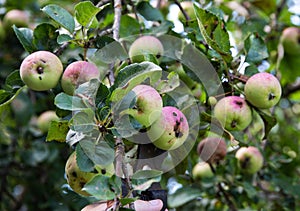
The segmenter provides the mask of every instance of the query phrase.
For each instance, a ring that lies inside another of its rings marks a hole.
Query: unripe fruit
[[[48,131],[51,121],[58,120],[59,120],[59,118],[56,114],[55,111],[49,111],[51,110],[47,111],[46,111],[41,114],[40,115],[37,119],[37,127],[44,133],[46,133]]]
[[[292,55],[300,55],[300,28],[298,27],[288,27],[283,30],[281,38],[281,42],[283,46],[285,54],[286,53]]]
[[[73,95],[75,90],[79,85],[89,81],[89,80],[100,77],[100,73],[96,65],[92,63],[84,61],[77,61],[68,65],[65,70],[62,77],[61,82],[62,88],[64,92],[70,95]]]
[[[211,168],[209,164],[205,162],[200,162],[198,163],[193,167],[192,172],[192,176],[194,180],[197,180],[205,178],[210,178],[214,176],[214,175]]]
[[[243,130],[247,127],[248,127],[252,120],[252,112],[246,101],[242,98],[238,96],[227,96],[218,101],[214,108],[214,114],[215,118],[217,118],[224,128],[228,130],[232,130],[236,131]]]
[[[162,110],[163,104],[162,99],[160,95],[155,89],[150,86],[146,85],[138,85],[132,89],[136,96],[136,102],[133,108],[127,109],[126,113],[131,115],[141,124],[147,127],[148,127],[155,121],[160,117]]]
[[[165,150],[171,150],[175,149],[179,147],[184,143],[188,136],[189,132],[189,126],[186,118],[184,114],[178,109],[174,107],[170,106],[162,107],[162,113],[158,120],[153,123],[147,133],[150,139],[154,145],[158,148]]]
[[[14,25],[17,27],[27,27],[29,23],[29,16],[26,12],[21,10],[14,9],[9,11],[5,14],[5,15],[3,19],[3,23],[5,27],[7,30]]]
[[[225,140],[221,137],[215,137],[211,136],[213,137],[208,137],[200,141],[197,148],[197,151],[201,159],[206,162],[211,163],[216,163],[225,158],[227,152],[227,148]]]
[[[238,160],[238,166],[241,170],[241,171],[249,174],[253,174],[257,172],[262,168],[263,164],[263,157],[261,153],[258,148],[251,146],[247,147],[242,147],[237,151],[235,156]]]
[[[43,91],[48,90],[55,87],[58,83],[61,76],[63,70],[63,66],[59,58],[54,54],[50,52],[46,51],[38,51],[31,54],[24,59],[20,67],[20,74],[21,78],[26,85],[33,90],[38,91]]]
[[[217,100],[216,97],[212,96],[210,96],[207,101],[209,102],[207,103],[211,106],[215,106],[217,104]]]
[[[281,95],[282,91],[281,86],[277,78],[271,74],[263,72],[264,73],[258,73],[250,77],[247,81],[244,89],[246,100],[251,103],[254,107],[265,109],[270,108],[277,104],[279,102]]]
[[[160,56],[162,55],[164,51],[163,46],[159,39],[153,36],[149,36],[148,35],[140,37],[134,41],[130,47],[129,52],[129,56],[132,62],[137,63],[147,60],[147,58],[150,54],[151,55],[155,57]]]

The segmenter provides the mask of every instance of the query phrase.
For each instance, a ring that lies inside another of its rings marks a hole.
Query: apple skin
[[[198,146],[197,147],[197,152],[202,160],[209,163],[218,163],[219,161],[224,159],[227,153],[227,148],[225,140],[221,137],[216,137],[210,136],[212,137],[207,137],[199,142]]]
[[[247,147],[242,147],[238,149],[235,155],[238,161],[238,166],[241,171],[249,174],[253,174],[257,172],[262,168],[264,159],[261,153],[258,148],[251,146]]]
[[[218,101],[214,108],[214,114],[215,118],[219,120],[219,121],[225,129],[233,131],[239,131],[243,130],[247,127],[248,127],[252,120],[252,111],[245,100],[245,99],[242,98],[238,96],[227,96]]]
[[[126,113],[129,114],[135,118],[138,122],[146,127],[149,127],[155,121],[159,118],[162,112],[163,104],[162,99],[160,95],[153,87],[146,85],[137,85],[131,90],[135,93],[136,97],[136,102],[134,108],[130,109],[127,110]]]
[[[251,103],[254,106],[258,108],[265,109],[270,108],[274,106],[279,102],[282,92],[281,86],[277,78],[271,74],[270,73],[262,72],[263,73],[259,73],[255,74],[248,79],[245,85],[244,90],[245,96],[247,101]]]
[[[75,61],[67,66],[63,74],[61,81],[61,85],[63,90],[66,94],[73,95],[75,90],[79,85],[89,81],[89,80],[100,77],[100,72],[95,64],[85,61]]]
[[[159,56],[163,54],[164,51],[163,46],[160,40],[154,36],[146,35],[138,38],[133,42],[129,49],[129,56],[132,62],[134,63],[138,63],[144,61],[145,61],[145,56],[150,54],[155,56]]]
[[[296,27],[288,27],[284,29],[281,36],[281,42],[283,46],[284,50],[285,53],[291,55],[300,55],[300,28]]]
[[[214,175],[209,164],[205,162],[200,162],[198,163],[193,167],[192,172],[192,176],[194,180],[199,180],[205,178],[212,178]]]
[[[59,58],[54,54],[50,52],[46,51],[38,51],[31,54],[24,59],[21,64],[20,69],[20,75],[23,82],[31,89],[37,91],[45,91],[55,87],[58,83],[63,71],[63,66]]]
[[[167,106],[162,108],[162,113],[158,120],[153,123],[147,133],[148,136],[151,141],[157,148],[165,150],[173,150],[181,146],[186,140],[188,136],[189,132],[189,126],[186,118],[184,114],[180,110],[175,107],[171,106]]]
[[[27,12],[20,10],[15,9],[8,11],[5,15],[3,19],[3,23],[6,29],[8,30],[14,25],[17,27],[27,27],[29,23],[29,16]]]
[[[55,111],[49,110],[50,111],[46,111],[42,113],[41,113],[37,119],[37,127],[44,133],[46,133],[48,131],[51,121],[58,120],[59,120],[59,117],[57,116]]]

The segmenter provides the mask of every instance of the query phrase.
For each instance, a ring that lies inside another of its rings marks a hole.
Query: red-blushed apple
[[[216,119],[218,119],[221,124],[225,129],[234,131],[238,131],[243,130],[248,127],[252,120],[252,111],[250,107],[247,103],[244,98],[237,96],[227,96],[218,101],[214,108],[214,112],[213,112]]]
[[[269,73],[264,72],[255,74],[248,79],[245,85],[244,90],[245,96],[247,101],[251,103],[254,107],[265,109],[270,108],[276,105],[279,101],[281,97],[282,91],[280,83],[276,77]]]
[[[57,116],[55,111],[49,110],[50,111],[46,111],[40,114],[37,119],[37,127],[42,131],[40,132],[46,133],[48,131],[51,121],[59,120],[59,117]]]
[[[8,30],[14,25],[17,27],[27,27],[29,23],[29,16],[27,12],[22,10],[14,9],[9,11],[4,15],[3,19],[3,23],[6,29]]]
[[[100,75],[100,72],[95,64],[85,61],[75,61],[67,66],[63,74],[61,81],[61,85],[63,90],[66,94],[73,95],[75,90],[79,85],[89,81],[89,80],[94,79],[94,78],[99,79]]]
[[[146,59],[148,55],[152,55],[155,57],[160,56],[162,55],[164,51],[163,46],[160,40],[157,38],[153,36],[148,35],[144,35],[136,39],[132,44],[129,49],[129,56],[132,62],[137,63],[147,60],[148,59]]]
[[[151,141],[157,148],[165,150],[173,150],[181,146],[186,140],[189,134],[189,126],[186,118],[184,114],[180,110],[175,107],[171,106],[167,106],[162,108],[162,112],[160,117],[151,126],[147,133]]]
[[[288,27],[284,29],[281,36],[281,42],[283,46],[284,50],[285,53],[291,55],[300,55],[300,28],[298,27]]]
[[[257,172],[262,168],[264,159],[259,149],[253,146],[248,146],[250,147],[242,147],[238,149],[235,155],[238,161],[238,166],[242,172],[248,173],[249,174],[253,174]]]
[[[31,89],[37,91],[45,91],[55,87],[58,83],[63,71],[63,66],[59,58],[54,54],[50,52],[46,51],[36,51],[25,58],[22,62],[20,68],[20,76],[23,82]]]
[[[206,162],[211,163],[218,163],[219,161],[224,159],[227,153],[227,148],[225,140],[221,137],[214,136],[210,136],[200,141],[197,147],[197,151],[201,159]]]
[[[124,112],[128,114],[129,114],[135,118],[138,122],[146,127],[148,127],[155,121],[160,117],[162,110],[163,104],[162,99],[159,93],[152,87],[148,85],[137,85],[131,90],[135,93],[136,97],[136,101],[134,107],[129,109]]]
[[[192,176],[194,180],[200,180],[206,178],[212,178],[214,175],[211,168],[209,164],[205,162],[200,162],[198,163],[193,167],[192,172]]]

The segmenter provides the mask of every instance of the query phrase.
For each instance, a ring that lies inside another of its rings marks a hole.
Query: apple
[[[188,136],[189,132],[189,126],[186,118],[184,114],[180,110],[175,107],[171,106],[167,106],[162,108],[162,113],[158,120],[155,121],[147,132],[148,137],[155,146],[160,149],[167,150],[171,150],[175,149],[179,147],[184,143]]]
[[[254,106],[258,108],[266,109],[272,107],[278,103],[280,99],[282,91],[281,86],[277,78],[271,74],[270,73],[262,72],[263,73],[259,73],[255,74],[248,79],[245,85],[244,91],[246,99],[249,102]]]
[[[157,38],[153,36],[148,35],[144,35],[136,39],[132,44],[129,49],[129,56],[131,60],[134,63],[138,63],[147,60],[147,57],[150,55],[157,57],[162,55],[164,51],[163,46],[160,40]]]
[[[9,11],[4,15],[3,22],[3,23],[6,29],[8,30],[14,25],[17,27],[27,27],[29,23],[29,16],[27,12],[20,10],[14,9]]]
[[[284,50],[284,52],[290,55],[300,55],[300,28],[298,27],[288,27],[284,29],[281,36],[281,42],[283,46]]]
[[[135,94],[136,95],[134,107],[127,110],[126,113],[129,114],[135,118],[138,122],[146,127],[149,127],[155,121],[160,117],[162,110],[163,104],[162,99],[159,93],[152,87],[148,85],[136,85],[132,90]]]
[[[235,155],[238,161],[238,166],[242,172],[248,173],[249,174],[253,174],[257,172],[262,168],[264,159],[259,149],[253,146],[248,146],[250,147],[242,147],[238,149]]]
[[[199,142],[198,146],[197,147],[197,151],[201,159],[206,162],[211,163],[216,163],[225,158],[227,152],[227,148],[225,140],[221,137],[217,137],[211,136],[212,137],[207,137]]]
[[[211,168],[209,164],[205,162],[200,162],[198,163],[193,167],[192,172],[192,176],[194,180],[197,180],[205,178],[212,178],[214,175]]]
[[[79,85],[89,81],[89,80],[100,77],[100,72],[95,64],[85,61],[75,61],[67,66],[63,74],[61,81],[61,85],[63,90],[66,94],[73,95],[75,90]]]
[[[50,52],[46,51],[37,51],[27,56],[22,62],[20,68],[20,75],[23,82],[31,89],[37,91],[45,91],[55,87],[58,83],[63,71],[63,66],[59,58],[54,54]]]
[[[219,120],[219,121],[224,128],[228,130],[237,131],[243,130],[247,127],[248,127],[252,120],[252,111],[248,104],[247,103],[244,98],[237,96],[226,96],[217,102],[217,104],[215,105],[213,113],[214,113],[214,117]]]
[[[210,106],[215,106],[217,104],[217,100],[216,97],[212,96],[210,96],[207,101]]]
[[[58,120],[59,120],[59,117],[57,116],[55,111],[49,110],[50,111],[46,111],[42,113],[41,113],[37,119],[37,127],[44,133],[46,133],[48,131],[51,121]]]

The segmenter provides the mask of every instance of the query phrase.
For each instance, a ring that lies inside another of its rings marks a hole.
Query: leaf
[[[159,92],[161,94],[169,92],[175,89],[180,85],[180,81],[179,76],[176,72],[172,71],[174,72],[170,72],[167,77],[168,80],[163,80],[158,84],[156,88]]]
[[[97,13],[101,10],[99,7],[94,6],[92,2],[88,1],[83,1],[85,2],[81,2],[75,5],[75,16],[77,21],[83,26],[88,28],[89,27],[93,27],[93,28],[97,27],[97,24],[92,24],[94,20],[95,21],[96,21],[95,17]]]
[[[24,48],[27,52],[31,53],[37,50],[33,43],[33,31],[31,29],[27,28],[17,28],[14,24],[13,29],[18,39]]]
[[[181,206],[191,201],[196,199],[201,196],[201,190],[198,188],[189,187],[185,187],[177,190],[175,193],[168,196],[168,206],[171,208],[173,208]]]
[[[62,44],[70,41],[74,39],[69,35],[67,34],[60,34],[57,38],[57,42],[58,44]]]
[[[157,9],[151,6],[149,2],[143,1],[141,1],[136,7],[137,12],[141,14],[146,20],[151,21],[161,21],[161,23],[164,19],[164,18],[161,12]]]
[[[76,158],[77,164],[80,170],[86,172],[90,172],[94,170],[94,168],[95,164],[92,161],[84,152],[80,145],[78,145],[80,144],[76,145]]]
[[[98,89],[100,85],[100,81],[97,79],[95,78],[90,80],[89,81],[84,83],[80,85],[79,86],[75,91],[75,95],[80,95],[85,98],[90,102],[90,104],[94,105],[96,103],[94,102],[97,94]]]
[[[106,166],[110,164],[114,161],[115,153],[114,154],[114,149],[109,146],[105,141],[101,139],[99,143],[95,143],[97,142],[91,138],[87,137],[86,137],[78,143],[80,144],[80,145],[85,153],[93,162],[96,165]]]
[[[246,62],[255,63],[259,63],[264,59],[268,58],[268,50],[266,45],[264,41],[260,36],[254,34],[250,34],[245,41],[246,58]]]
[[[263,138],[266,138],[271,130],[277,123],[276,117],[275,117],[270,114],[265,113],[264,111],[258,110],[257,111],[257,112],[263,120],[265,125],[265,137]]]
[[[95,197],[99,200],[110,200],[114,199],[115,195],[115,194],[112,190],[111,192],[111,188],[109,184],[109,177],[101,175],[97,175],[93,177],[92,180],[87,183],[82,190],[83,190],[89,193]]]
[[[95,115],[94,111],[91,109],[85,109],[75,114],[72,118],[70,122],[70,128],[74,131],[80,132],[84,132],[86,133],[90,132],[94,129],[96,125],[94,121]]]
[[[46,141],[51,141],[66,142],[66,137],[69,130],[68,121],[64,120],[62,121],[51,121],[48,131],[47,138],[46,136]]]
[[[225,27],[225,25],[224,21],[217,17],[216,15],[209,11],[198,7],[194,4],[194,8],[198,23],[201,33],[205,41],[209,46],[220,54],[227,63],[231,62],[232,58],[231,54],[230,47],[229,35]]]
[[[71,111],[82,110],[87,108],[87,104],[85,104],[83,100],[80,98],[76,96],[71,96],[64,93],[61,93],[57,95],[54,100],[54,104],[59,108],[65,110]]]
[[[33,42],[38,49],[41,50],[47,50],[52,51],[58,47],[57,40],[58,34],[57,30],[53,25],[46,23],[42,23],[35,28],[33,34],[34,37]]]
[[[144,191],[148,189],[152,184],[156,182],[160,182],[161,178],[161,176],[163,173],[162,171],[154,170],[139,170],[133,174],[132,177],[132,183],[134,190]]]
[[[57,5],[53,4],[50,4],[41,9],[45,13],[60,25],[71,33],[73,33],[75,28],[75,22],[73,17],[68,11],[61,7]]]
[[[126,38],[131,36],[140,32],[140,26],[137,20],[127,15],[123,15],[121,18],[120,27],[120,37],[123,38],[123,37]]]
[[[5,85],[11,87],[12,89],[19,88],[23,86],[24,86],[24,82],[22,80],[20,76],[20,71],[18,70],[16,70],[14,71],[7,76],[5,80]]]
[[[150,85],[154,84],[161,77],[162,71],[161,67],[158,66],[153,63],[149,62],[141,62],[143,63],[138,63],[132,64],[127,66],[121,70],[116,78],[115,82],[115,86],[117,87],[112,93],[111,100],[114,101],[118,101],[137,85],[142,83],[143,82],[148,78],[150,78]]]
[[[161,176],[163,173],[162,171],[154,170],[140,170],[136,172],[132,175],[132,179],[138,180],[152,178]]]
[[[24,86],[16,90],[13,91],[15,92],[9,92],[5,90],[0,90],[0,108],[5,106],[12,102],[21,92],[26,86]]]

